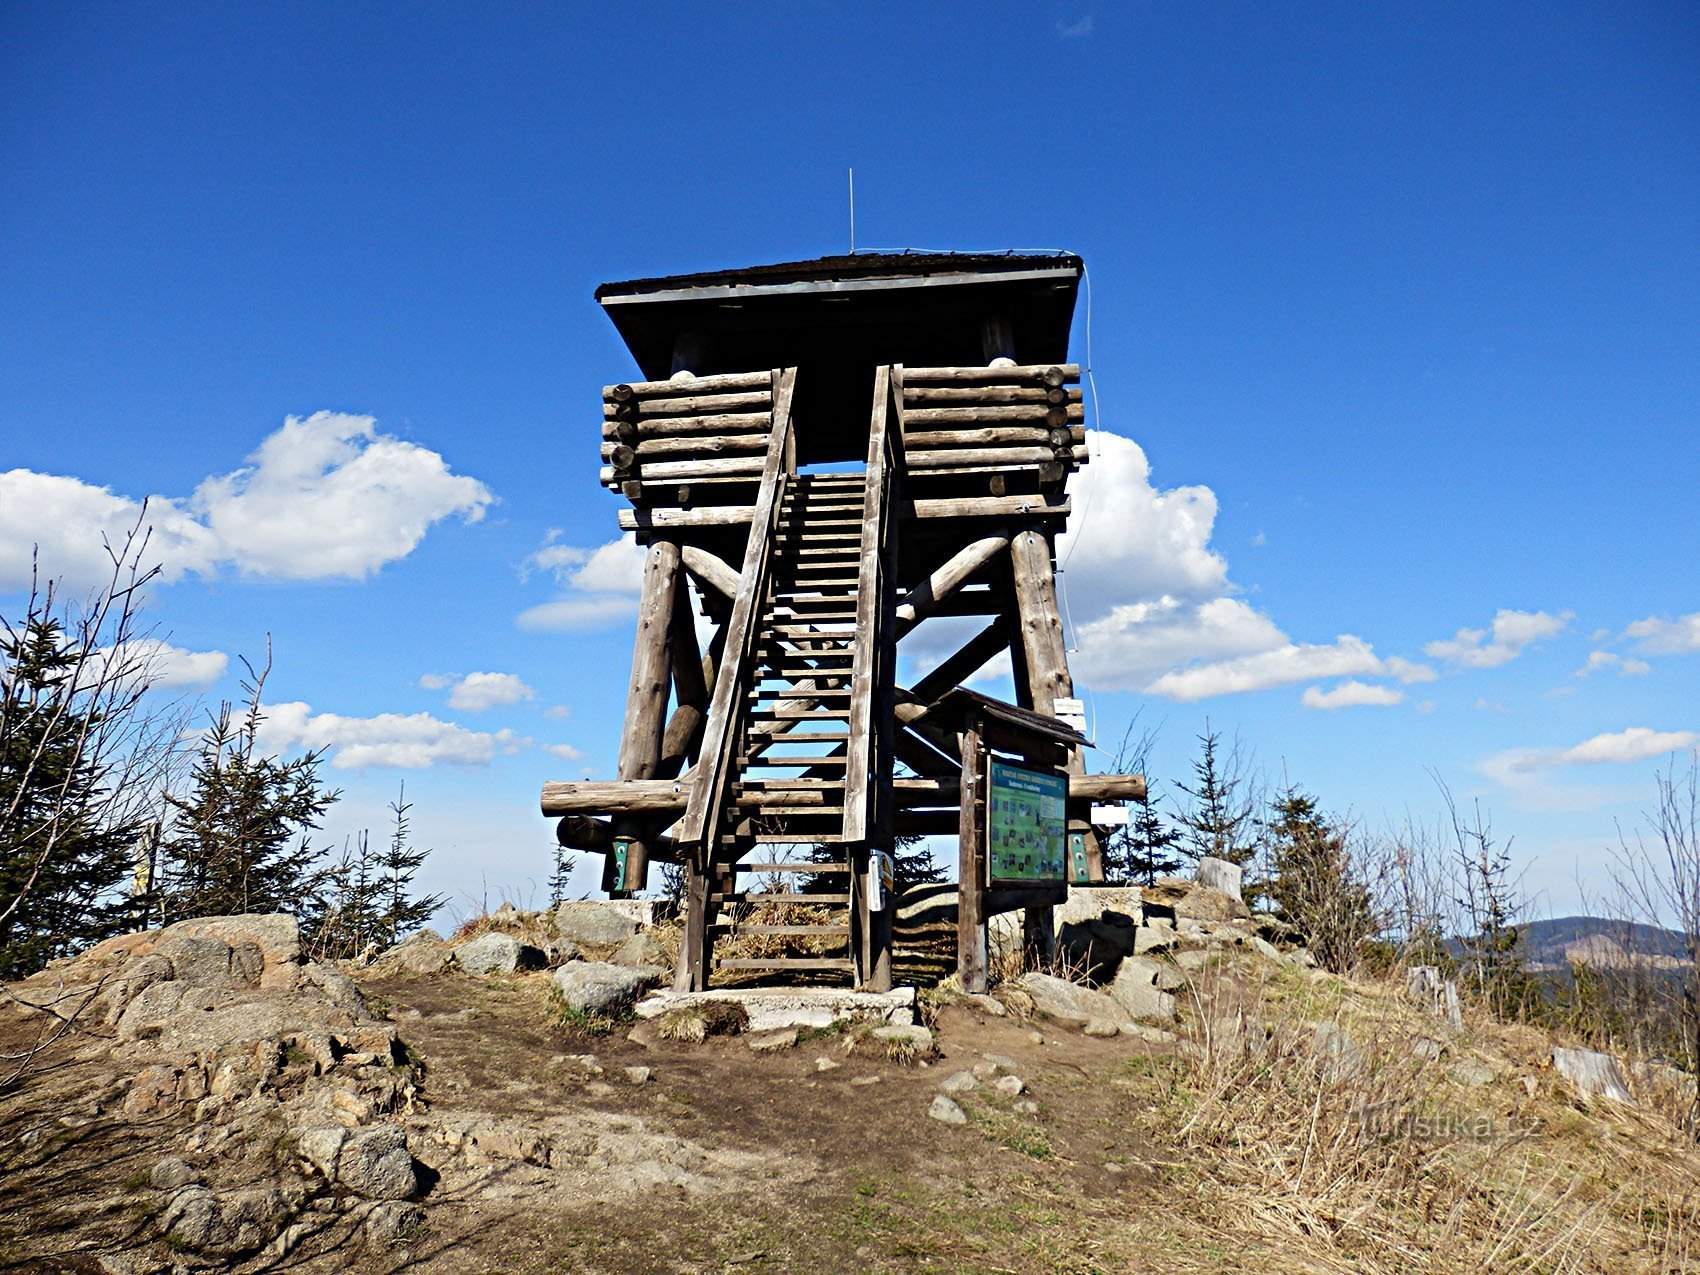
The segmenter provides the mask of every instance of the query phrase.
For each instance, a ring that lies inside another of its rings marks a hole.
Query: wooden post
[[[677,542],[659,539],[650,545],[644,570],[624,729],[619,754],[617,775],[621,780],[654,778],[661,756],[670,686],[669,636],[678,590],[681,556]],[[609,893],[623,895],[643,888],[647,881],[647,851],[645,840],[654,830],[648,822],[621,816],[611,829],[616,838],[629,838],[623,879],[615,880],[616,857],[610,852],[604,859],[603,886]]]
[[[984,993],[989,985],[986,921],[984,913],[985,863],[983,848],[981,801],[981,775],[983,763],[979,732],[971,728],[963,733],[959,827],[958,974],[963,990],[970,993]]]
[[[708,679],[714,671],[700,652],[687,588],[675,588],[669,635],[671,673],[675,689],[676,707],[664,730],[656,773],[658,777],[674,778],[685,768],[700,743],[708,707]]]
[[[703,990],[706,986],[706,969],[709,904],[709,894],[713,884],[712,879],[693,857],[687,864],[685,921],[674,982],[674,990],[683,992]]]

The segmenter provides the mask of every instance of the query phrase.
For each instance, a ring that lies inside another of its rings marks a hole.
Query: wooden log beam
[[[972,729],[964,733],[960,779],[958,896],[957,957],[959,982],[966,993],[985,993],[989,984],[986,920],[984,910],[985,874],[980,793],[983,762],[979,737]]]
[[[753,391],[767,389],[771,386],[771,372],[756,372],[700,376],[651,382],[626,383],[603,387],[603,397],[618,402],[726,392]]]
[[[965,682],[1008,646],[1010,633],[1006,621],[1001,617],[993,621],[955,652],[923,676],[908,693],[923,707],[951,689]]]
[[[905,390],[913,386],[963,384],[1014,385],[1039,385],[1054,388],[1079,380],[1079,366],[1075,364],[1057,365],[1018,365],[998,367],[971,367],[923,368],[905,367]]]
[[[934,405],[938,406],[970,404],[1032,404],[1062,405],[1083,400],[1080,388],[1052,388],[1040,385],[1020,386],[998,385],[973,386],[906,386],[903,398],[905,407]]]
[[[545,816],[608,815],[618,812],[655,816],[659,822],[678,817],[689,791],[689,775],[674,780],[553,782],[543,785],[541,811]],[[902,776],[893,780],[894,800],[900,810],[956,806],[960,793],[956,776]],[[1070,774],[1068,800],[1102,803],[1140,799],[1146,783],[1142,776],[1132,774]],[[737,798],[739,805],[793,805],[802,807],[836,804],[836,781],[822,780],[817,787],[745,792]]]
[[[1070,499],[1060,492],[1023,495],[919,499],[899,502],[898,514],[922,520],[973,518],[1028,518],[1065,519],[1073,509]],[[618,522],[621,530],[662,531],[746,525],[753,521],[754,507],[749,505],[717,505],[686,509],[668,506],[618,510]]]
[[[913,589],[900,602],[896,611],[899,638],[935,610],[939,602],[953,594],[1008,548],[1011,539],[1006,531],[971,541]]]
[[[695,545],[684,545],[681,551],[682,563],[685,569],[699,585],[713,590],[729,601],[736,599],[740,586],[740,577],[737,571],[718,556]]]
[[[698,459],[678,461],[656,461],[641,464],[639,471],[644,482],[662,482],[691,481],[699,478],[732,475],[749,475],[754,479],[761,475],[766,460],[762,454],[750,456],[738,456],[713,459]],[[764,449],[768,440],[762,437]]]
[[[608,853],[613,847],[614,834],[609,821],[583,815],[570,815],[560,819],[557,825],[557,841],[564,847],[587,853]],[[680,858],[671,838],[661,834],[654,834],[648,838],[646,843],[650,858],[668,862],[679,862]]]
[[[984,423],[1040,422],[1050,426],[1063,426],[1084,422],[1083,403],[1052,404],[1046,403],[1026,404],[930,406],[905,408],[906,425],[914,428],[975,427]]]
[[[1059,459],[1059,452],[1047,443],[1040,446],[988,448],[961,448],[955,447],[915,450],[909,454],[909,467],[913,471],[952,467],[980,467],[1036,465],[1050,463]],[[1089,457],[1088,448],[1070,445],[1061,452],[1060,457],[1065,463],[1086,463]],[[653,466],[645,465],[642,472],[646,479],[650,478]]]
[[[645,414],[670,417],[731,414],[767,410],[771,405],[771,393],[769,389],[739,393],[733,392],[704,395],[684,395],[652,398],[645,403],[633,398],[624,402],[604,399],[604,417],[611,419],[636,419]]]
[[[973,428],[925,430],[910,433],[906,437],[906,445],[913,450],[946,447],[1025,446],[1057,446],[1057,428],[1039,422],[1032,424]],[[1074,425],[1062,428],[1063,444],[1085,444],[1085,426]]]
[[[760,453],[766,446],[766,434],[753,432],[745,435],[723,435],[719,434],[681,437],[644,437],[641,433],[633,451],[639,462],[662,457],[678,457],[713,456],[728,453]],[[609,448],[604,445],[604,458],[613,459],[607,455]]]
[[[665,727],[665,714],[671,684],[669,634],[678,596],[681,556],[677,542],[659,539],[649,546],[644,569],[625,720],[617,764],[621,780],[642,780],[654,777],[660,763]],[[623,880],[613,880],[615,861],[610,855],[605,864],[603,887],[613,894],[642,889],[647,882],[647,850],[643,838],[648,827],[641,821],[618,819],[613,827],[614,836],[630,838]]]
[[[714,674],[714,657],[705,659],[699,647],[688,590],[676,587],[668,641],[671,646],[669,661],[674,685],[675,708],[664,729],[656,775],[663,778],[677,776],[694,757],[701,740],[709,702],[709,686]]]

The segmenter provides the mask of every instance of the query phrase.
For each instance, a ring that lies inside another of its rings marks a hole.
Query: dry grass
[[[1638,1109],[1582,1108],[1528,1057],[1532,1043],[1491,1027],[1452,1036],[1402,1003],[1390,985],[1368,986],[1285,971],[1259,977],[1240,967],[1198,980],[1190,1016],[1190,1046],[1170,1064],[1165,1107],[1180,1166],[1205,1180],[1213,1225],[1263,1243],[1284,1241],[1304,1256],[1304,1269],[1372,1274],[1411,1271],[1667,1272],[1684,1270],[1700,1252],[1700,1162],[1673,1122]]]
[[[657,1032],[663,1039],[692,1044],[700,1044],[711,1036],[740,1034],[748,1028],[749,1018],[743,1006],[733,1001],[703,1000],[663,1013],[656,1021]]]

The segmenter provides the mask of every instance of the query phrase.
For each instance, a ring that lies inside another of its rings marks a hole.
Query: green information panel
[[[987,820],[989,878],[995,881],[1063,881],[1066,873],[1066,848],[1065,844],[1067,776],[1030,770],[994,760],[989,765]]]

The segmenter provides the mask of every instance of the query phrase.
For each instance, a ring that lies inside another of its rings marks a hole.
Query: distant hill
[[[1619,964],[1631,957],[1652,958],[1661,962],[1685,958],[1683,935],[1672,930],[1639,923],[1600,917],[1572,916],[1531,922],[1522,929],[1524,960],[1531,965],[1563,965],[1574,959],[1586,960],[1598,965]]]

